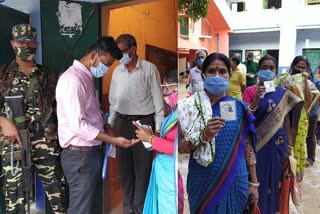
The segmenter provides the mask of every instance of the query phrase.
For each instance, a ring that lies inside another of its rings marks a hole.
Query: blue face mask
[[[199,58],[197,61],[197,66],[201,67],[203,65],[204,59],[203,58]]]
[[[225,78],[223,78],[218,75],[217,75],[213,77],[205,77],[204,80],[204,87],[208,93],[213,94],[211,95],[217,96],[222,94],[226,91],[228,90],[229,86],[229,80]]]
[[[95,67],[91,66],[90,68],[90,72],[94,77],[98,78],[103,77],[108,71],[109,69],[110,68],[99,61],[99,63],[97,67]]]
[[[268,81],[272,81],[274,79],[275,73],[273,71],[269,70],[259,70],[258,74],[257,75],[262,82]]]
[[[124,54],[120,61],[122,64],[126,65],[130,63],[131,63],[132,59],[132,57],[130,58],[128,53],[127,53],[125,54]]]

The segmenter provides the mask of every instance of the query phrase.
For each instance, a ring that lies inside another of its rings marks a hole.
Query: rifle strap
[[[17,161],[22,160],[22,151],[14,151],[13,154],[13,161]],[[6,162],[10,162],[11,160],[11,154],[10,152],[3,155],[3,157],[4,161]]]
[[[15,117],[14,119],[16,124],[19,124],[26,121],[26,117],[24,116],[20,116],[22,117]]]
[[[30,83],[28,87],[26,92],[25,103],[25,104],[27,108],[27,103],[29,99],[34,91],[37,80],[37,76],[35,75],[33,75],[30,81]]]

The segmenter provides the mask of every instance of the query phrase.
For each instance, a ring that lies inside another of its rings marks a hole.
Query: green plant
[[[210,0],[178,0],[178,9],[180,12],[184,12],[188,17],[194,21],[198,20],[198,19],[206,17],[208,13],[208,6],[210,2]]]

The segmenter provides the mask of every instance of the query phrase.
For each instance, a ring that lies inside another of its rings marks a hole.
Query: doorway
[[[275,58],[277,63],[276,64],[276,68],[278,68],[279,56],[279,50],[275,49],[270,49],[272,50],[266,50],[266,54],[268,54]]]
[[[320,49],[316,49],[314,48],[312,49],[303,49],[303,56],[307,57],[311,66],[311,71],[314,72],[318,65],[318,63],[320,60]]]

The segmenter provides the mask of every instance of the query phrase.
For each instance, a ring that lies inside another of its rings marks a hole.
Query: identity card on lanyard
[[[221,101],[220,104],[220,111],[221,117],[228,121],[236,120],[236,101]]]

